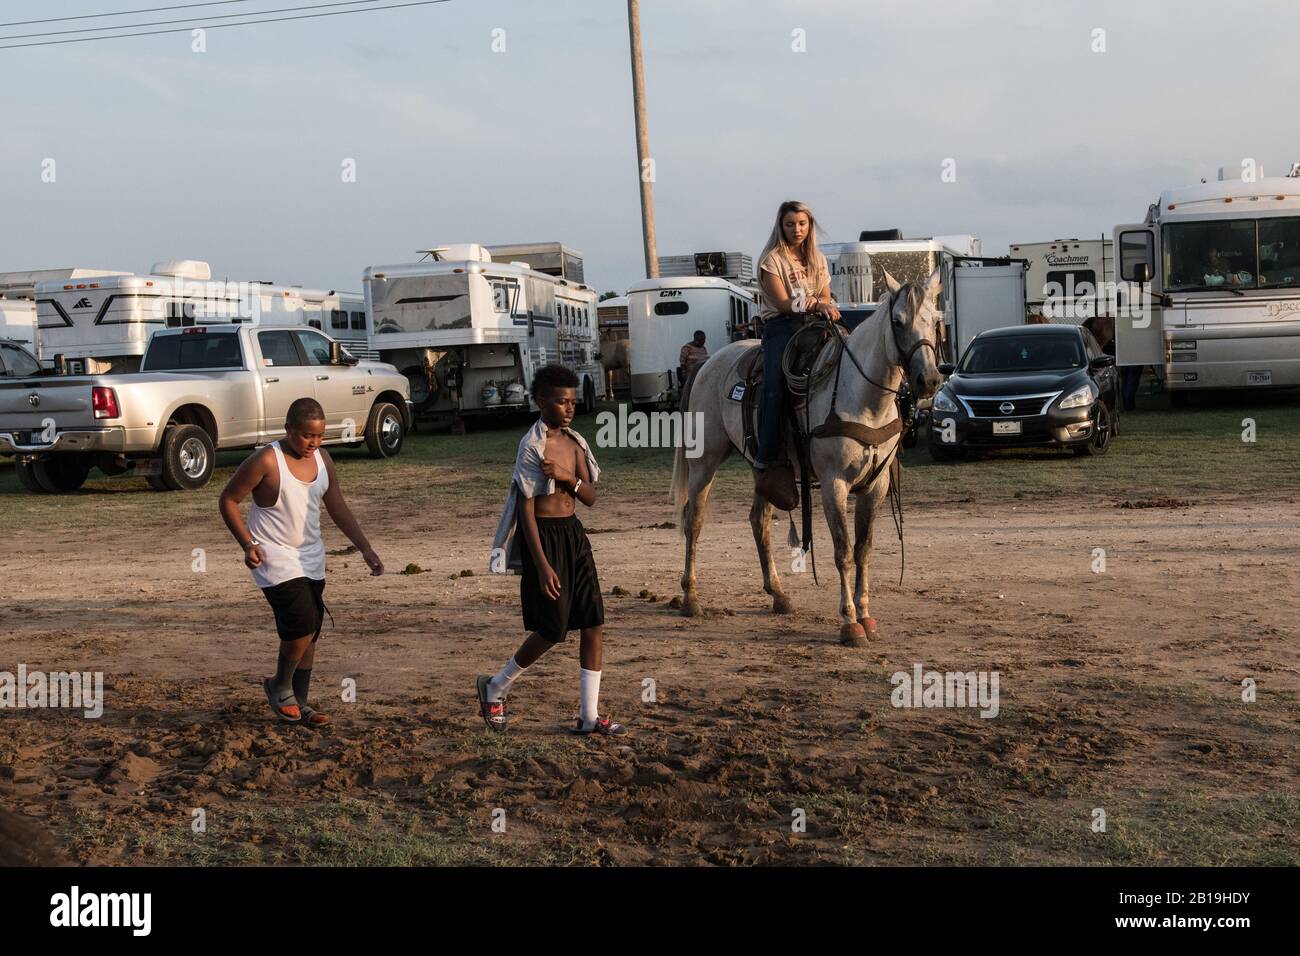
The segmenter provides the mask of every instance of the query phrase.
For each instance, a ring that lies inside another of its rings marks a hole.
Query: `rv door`
[[[1117,365],[1163,365],[1165,359],[1160,311],[1151,304],[1163,287],[1158,270],[1157,237],[1154,229],[1144,224],[1115,226],[1113,247],[1117,262],[1116,276],[1118,285],[1124,292],[1115,306],[1114,325]],[[1137,269],[1143,263],[1146,267],[1150,281],[1139,287]]]

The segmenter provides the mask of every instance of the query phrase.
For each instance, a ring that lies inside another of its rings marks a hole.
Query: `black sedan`
[[[1070,447],[1079,455],[1104,455],[1119,427],[1119,392],[1114,357],[1103,353],[1090,331],[1079,327],[1051,324],[1018,326],[987,330],[971,340],[957,366],[941,364],[939,370],[950,377],[932,401],[928,447],[936,460],[953,460],[971,451],[995,448],[1043,446]]]

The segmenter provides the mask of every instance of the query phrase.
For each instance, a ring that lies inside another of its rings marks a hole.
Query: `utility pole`
[[[646,119],[639,11],[639,0],[628,0],[628,11],[638,163],[646,277],[651,279],[659,276],[653,200],[653,185],[649,177],[654,166],[646,164],[650,160]]]

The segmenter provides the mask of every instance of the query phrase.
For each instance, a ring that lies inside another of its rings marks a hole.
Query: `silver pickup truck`
[[[325,444],[366,444],[372,456],[382,458],[397,456],[412,421],[408,379],[388,364],[358,361],[328,337],[308,327],[274,327],[225,324],[158,330],[150,339],[138,373],[109,375],[0,378],[0,455],[15,455],[17,475],[24,487],[33,492],[60,493],[79,489],[93,466],[112,476],[133,469],[159,491],[202,488],[214,472],[216,450],[255,448],[283,436],[287,408],[298,397],[316,397],[327,414]]]

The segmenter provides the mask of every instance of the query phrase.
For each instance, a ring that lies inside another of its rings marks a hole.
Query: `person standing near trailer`
[[[695,330],[692,341],[683,345],[679,356],[678,385],[684,385],[687,378],[695,368],[703,364],[708,359],[708,352],[705,346],[706,340],[706,333],[701,330]]]
[[[779,461],[785,389],[783,357],[787,344],[810,315],[837,322],[841,317],[831,295],[829,269],[824,255],[817,249],[817,223],[809,208],[800,201],[785,201],[780,205],[774,226],[760,258],[763,384],[757,431],[757,449],[753,468],[757,471],[756,492],[771,501],[797,501],[793,469],[788,461]]]

